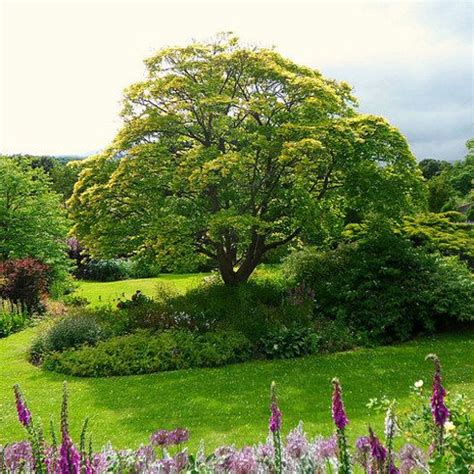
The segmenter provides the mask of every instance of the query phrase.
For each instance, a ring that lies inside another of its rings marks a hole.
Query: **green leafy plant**
[[[196,367],[214,367],[249,360],[251,356],[251,344],[245,336],[234,332],[222,332],[199,335],[186,331],[170,331],[155,334],[145,331],[140,331],[130,335],[116,337],[99,343],[94,347],[83,347],[79,349],[53,353],[46,356],[43,364],[46,369],[77,376],[92,377],[119,375],[141,374]]]

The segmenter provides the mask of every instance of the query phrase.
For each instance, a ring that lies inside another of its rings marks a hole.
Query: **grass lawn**
[[[78,286],[74,294],[86,298],[92,305],[107,304],[116,304],[119,299],[130,298],[137,290],[141,290],[146,296],[154,297],[158,284],[171,285],[179,291],[185,291],[190,288],[197,285],[209,273],[196,273],[194,274],[165,274],[155,278],[133,279],[119,281],[107,282],[78,281]]]
[[[51,414],[59,421],[62,380],[68,380],[70,392],[71,425],[73,434],[77,439],[83,418],[90,415],[90,424],[97,448],[110,439],[116,447],[134,447],[147,440],[150,433],[157,428],[189,427],[192,435],[190,446],[194,450],[202,438],[210,448],[222,443],[250,443],[265,439],[267,429],[269,384],[274,379],[278,384],[285,431],[294,426],[303,418],[308,435],[319,433],[329,434],[332,430],[330,411],[331,378],[336,375],[342,380],[346,407],[351,421],[349,432],[351,437],[366,431],[368,410],[364,407],[369,398],[384,395],[399,398],[403,407],[408,404],[409,386],[421,377],[429,387],[432,366],[423,360],[427,353],[436,352],[441,357],[445,373],[445,384],[450,392],[462,392],[472,398],[474,394],[474,341],[472,332],[428,338],[396,346],[357,350],[352,352],[308,357],[296,360],[248,363],[217,369],[200,369],[141,376],[88,379],[73,378],[46,372],[30,365],[26,359],[26,350],[37,329],[31,328],[0,341],[0,445],[25,436],[16,418],[14,400],[11,388],[14,383],[20,384],[34,413],[47,423]],[[380,430],[382,426],[382,417],[372,417],[373,426]]]

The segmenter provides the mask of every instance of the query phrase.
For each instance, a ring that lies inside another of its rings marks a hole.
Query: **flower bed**
[[[409,412],[399,410],[395,401],[386,399],[371,400],[369,405],[375,409],[384,411],[386,415],[384,434],[376,433],[369,425],[368,432],[359,437],[353,447],[348,441],[347,433],[350,420],[344,406],[341,384],[338,379],[333,379],[332,416],[335,426],[334,435],[328,438],[319,437],[308,439],[301,424],[282,439],[283,416],[279,407],[275,384],[271,389],[269,435],[263,443],[238,449],[233,446],[221,446],[212,453],[206,453],[203,445],[194,456],[184,447],[190,435],[186,429],[160,430],[152,434],[148,443],[135,450],[118,451],[109,445],[99,451],[94,451],[85,420],[79,443],[75,444],[69,434],[67,389],[65,384],[61,416],[60,437],[56,436],[54,426],[50,426],[51,440],[46,442],[43,429],[32,415],[18,386],[14,387],[19,421],[26,429],[29,439],[0,448],[0,472],[11,473],[29,472],[70,474],[115,472],[120,473],[182,473],[186,472],[253,473],[332,473],[370,472],[374,474],[422,472],[445,473],[471,473],[474,466],[474,429],[470,418],[468,403],[463,397],[453,398],[448,408],[446,404],[446,392],[442,384],[440,361],[434,354],[426,358],[433,361],[435,370],[430,398],[425,395],[422,382],[416,382],[413,388],[414,404]],[[394,448],[397,439],[404,443],[400,450]]]

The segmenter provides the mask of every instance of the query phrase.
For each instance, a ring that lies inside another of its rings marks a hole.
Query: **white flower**
[[[447,433],[449,433],[455,430],[456,428],[454,424],[455,423],[449,422],[451,421],[446,421],[444,424],[444,428]]]
[[[419,388],[423,387],[424,382],[422,381],[424,380],[419,380],[414,383],[415,388],[419,389]]]

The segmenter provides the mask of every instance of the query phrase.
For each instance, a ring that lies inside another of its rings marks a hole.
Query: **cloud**
[[[331,1],[216,0],[128,2],[100,1],[27,2],[18,0],[4,3],[2,29],[3,46],[0,52],[1,100],[0,151],[65,154],[103,148],[110,142],[120,125],[120,101],[123,88],[143,77],[144,71],[142,60],[155,50],[171,44],[185,44],[193,38],[207,38],[220,31],[235,31],[246,41],[266,46],[273,45],[283,54],[298,62],[320,69],[324,74],[352,83],[363,111],[385,116],[405,133],[417,157],[434,156],[445,159],[456,159],[462,157],[465,140],[473,135],[473,67],[472,22],[473,4],[469,2],[417,2]]]

